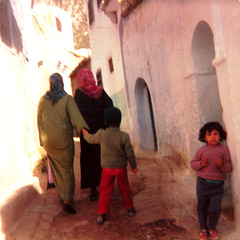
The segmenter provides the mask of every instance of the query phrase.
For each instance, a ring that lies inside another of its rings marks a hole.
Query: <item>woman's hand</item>
[[[83,135],[89,132],[87,130],[83,128],[82,131]]]

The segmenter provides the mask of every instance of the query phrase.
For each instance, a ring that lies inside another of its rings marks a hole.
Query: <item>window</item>
[[[38,62],[38,67],[39,69],[42,65],[43,67],[43,60],[42,60]]]
[[[4,42],[7,46],[11,47],[12,46],[11,39],[10,25],[9,8],[9,1],[7,0],[2,0],[0,3],[0,24],[1,30],[0,28],[1,34],[1,38],[2,42]]]
[[[108,59],[110,73],[112,73],[114,70],[113,62],[112,58],[113,57],[109,58],[109,61]]]
[[[89,0],[88,3],[88,9],[89,21],[89,25],[91,25],[94,21],[94,11],[93,4],[93,0]]]
[[[60,20],[56,17],[55,16],[56,22],[57,30],[61,32],[62,30],[61,24]]]
[[[102,0],[97,0],[97,4],[98,8],[99,8],[102,2]]]
[[[103,87],[102,76],[102,74],[101,69],[98,69],[96,74],[97,84],[99,86]]]
[[[66,66],[68,65],[64,65],[62,69],[62,72],[65,73],[66,72],[68,67]]]
[[[61,66],[62,64],[59,60],[57,65],[57,67],[56,65],[57,70],[61,70]]]

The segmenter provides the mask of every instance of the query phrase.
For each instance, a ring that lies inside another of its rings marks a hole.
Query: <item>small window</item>
[[[56,22],[57,30],[60,32],[62,32],[62,29],[61,22],[56,16],[55,19],[56,17]]]
[[[97,0],[97,4],[98,8],[99,8],[102,2],[102,0]]]
[[[101,69],[98,69],[96,74],[97,84],[99,86],[103,87],[102,76],[102,74]]]
[[[59,71],[60,70],[62,65],[62,64],[59,60],[58,63],[56,67]]]
[[[68,65],[64,65],[62,71],[63,73],[66,72],[68,67],[66,66]]]
[[[38,62],[38,67],[39,69],[42,65],[43,67],[43,60],[42,60]]]
[[[88,9],[89,21],[89,25],[91,25],[94,21],[94,11],[93,4],[93,0],[89,0],[88,3]]]
[[[112,57],[110,59],[109,57],[109,61],[108,59],[110,73],[114,72],[114,69]]]

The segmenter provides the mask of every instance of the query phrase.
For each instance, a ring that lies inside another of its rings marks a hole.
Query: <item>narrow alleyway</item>
[[[131,187],[134,197],[134,203],[137,210],[137,214],[135,218],[131,219],[127,216],[126,211],[122,208],[120,196],[116,184],[111,204],[110,211],[108,215],[108,220],[102,226],[96,225],[97,206],[97,202],[91,202],[88,197],[89,191],[79,189],[80,176],[79,157],[79,142],[76,142],[76,153],[75,162],[76,184],[75,201],[74,205],[77,211],[77,215],[69,215],[62,211],[62,207],[60,203],[55,189],[50,189],[37,196],[34,200],[25,210],[8,232],[5,232],[7,240],[75,240],[79,239],[88,240],[114,240],[118,239],[129,240],[146,240],[150,239],[169,240],[175,240],[179,239],[194,240],[198,240],[198,224],[196,210],[195,185],[195,179],[184,164],[178,158],[166,157],[159,158],[152,153],[145,153],[137,157],[138,169],[138,175],[133,175],[129,170],[129,178]],[[222,236],[221,240],[230,240],[229,237],[234,230],[232,209],[228,209],[223,212],[220,220],[218,230]],[[38,173],[40,184],[46,190],[47,178],[46,174]]]

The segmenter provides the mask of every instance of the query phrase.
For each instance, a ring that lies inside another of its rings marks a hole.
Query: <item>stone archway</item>
[[[135,96],[137,112],[137,116],[139,133],[139,144],[141,149],[146,150],[152,150],[156,151],[157,149],[157,141],[155,125],[151,97],[149,90],[146,83],[143,79],[142,80],[141,78],[137,80],[135,88]]]
[[[192,55],[194,71],[195,87],[196,87],[197,99],[199,118],[199,122],[200,126],[209,121],[218,121],[222,124],[222,107],[220,101],[218,86],[218,81],[215,68],[212,64],[212,62],[215,57],[214,40],[214,36],[212,31],[209,25],[205,21],[200,21],[197,25],[194,32],[192,42]]]

